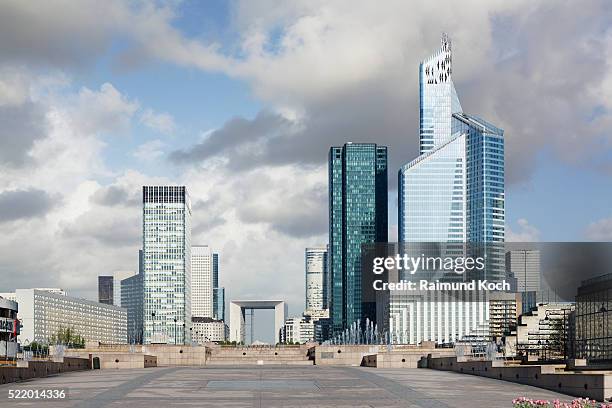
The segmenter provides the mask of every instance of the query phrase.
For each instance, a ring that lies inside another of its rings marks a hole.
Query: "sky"
[[[64,1],[28,2],[8,0],[0,4],[0,278],[0,292],[27,287],[62,287],[73,295],[96,299],[97,275],[137,270],[142,227],[141,186],[147,184],[186,184],[193,200],[193,244],[208,244],[220,253],[220,278],[228,299],[287,299],[292,316],[302,313],[304,305],[304,248],[327,244],[327,153],[330,146],[349,142],[375,142],[389,147],[390,238],[397,238],[397,169],[418,155],[418,63],[440,47],[440,33],[448,32],[453,42],[453,78],[463,109],[505,129],[507,239],[523,241],[605,241],[612,240],[612,3],[604,0],[566,1],[500,0],[407,2],[266,0],[141,2],[137,1]]]

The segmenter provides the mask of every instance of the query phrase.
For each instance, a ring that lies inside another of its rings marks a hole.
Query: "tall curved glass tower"
[[[420,156],[400,168],[399,172],[398,229],[400,243],[458,243],[483,244],[487,254],[486,277],[494,279],[504,275],[504,248],[495,247],[496,243],[503,243],[505,227],[504,192],[504,139],[502,130],[477,117],[463,113],[452,79],[452,50],[450,37],[443,33],[440,49],[420,63],[419,72],[420,125],[419,131]],[[388,328],[398,343],[417,343],[421,341],[453,342],[484,325],[488,316],[488,306],[485,300],[470,298],[467,302],[422,298],[399,293],[391,293]],[[494,249],[488,249],[489,242]]]

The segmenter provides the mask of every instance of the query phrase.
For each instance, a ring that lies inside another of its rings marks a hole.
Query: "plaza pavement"
[[[83,371],[0,386],[0,407],[76,407],[81,408],[116,407],[145,408],[168,407],[345,407],[424,407],[429,408],[464,407],[511,407],[513,397],[526,396],[531,398],[571,400],[571,397],[528,386],[468,375],[424,369],[382,369],[354,367],[289,366],[207,367],[202,368],[186,367]],[[18,401],[8,399],[8,390],[64,388],[68,389],[68,399],[60,401]]]

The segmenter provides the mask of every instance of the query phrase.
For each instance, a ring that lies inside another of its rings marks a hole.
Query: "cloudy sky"
[[[141,237],[140,191],[143,184],[187,184],[194,203],[194,244],[210,244],[221,253],[221,279],[229,298],[287,298],[293,315],[302,312],[304,291],[303,248],[327,243],[327,206],[326,155],[330,146],[350,141],[374,142],[390,146],[390,237],[397,237],[397,168],[418,155],[418,62],[439,47],[440,32],[447,31],[453,39],[455,84],[465,111],[482,117],[505,129],[507,154],[507,222],[509,239],[555,241],[611,240],[612,232],[612,3],[605,1],[450,1],[446,2],[366,1],[281,1],[263,0],[150,3],[113,1],[62,1],[28,2],[8,0],[0,8],[0,291],[36,286],[61,287],[78,296],[96,298],[96,275],[136,270]]]

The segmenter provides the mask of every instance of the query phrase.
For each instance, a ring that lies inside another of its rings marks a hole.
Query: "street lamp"
[[[152,330],[151,339],[151,343],[152,345],[153,341],[155,333],[155,319],[156,313],[154,312],[151,313],[152,319]]]
[[[177,319],[175,318],[173,320],[174,324],[173,326],[174,342],[175,346],[177,343],[177,332],[176,325]]]

